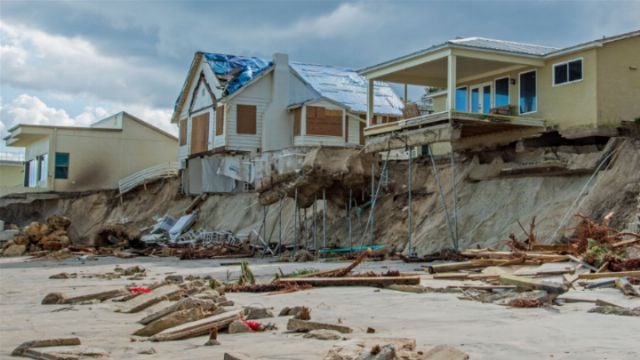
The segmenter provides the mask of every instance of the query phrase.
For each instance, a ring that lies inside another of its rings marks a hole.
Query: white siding
[[[228,150],[246,151],[255,152],[259,149],[262,149],[262,137],[264,113],[271,100],[271,86],[272,80],[270,74],[250,85],[235,97],[229,100],[227,107],[227,111],[225,120],[226,132],[226,146]],[[256,135],[237,134],[237,104],[248,105],[256,105]]]
[[[294,146],[337,146],[342,147],[346,146],[345,142],[343,137],[325,136],[313,135],[315,136],[308,135],[303,136],[298,136],[294,137]]]

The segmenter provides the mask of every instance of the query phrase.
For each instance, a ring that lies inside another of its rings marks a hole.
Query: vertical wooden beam
[[[372,80],[368,80],[367,95],[367,126],[371,126],[372,124],[372,119],[374,115],[374,81]]]
[[[305,136],[307,133],[307,106],[303,104],[301,112],[300,135],[301,136]]]
[[[450,54],[447,59],[448,59],[447,89],[447,97],[446,110],[451,111],[455,110],[455,102],[456,80],[456,55]]]
[[[404,87],[404,104],[407,104],[408,102],[408,86],[405,82]]]

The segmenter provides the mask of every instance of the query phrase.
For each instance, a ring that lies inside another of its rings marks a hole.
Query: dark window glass
[[[509,79],[504,77],[503,79],[499,79],[495,81],[495,107],[506,106],[504,105],[509,105]]]
[[[55,153],[55,179],[68,179],[69,159],[69,153]]]
[[[467,87],[463,87],[461,88],[457,88],[456,91],[456,111],[465,112],[469,111],[467,110]]]
[[[568,73],[569,81],[574,81],[583,79],[582,78],[582,60],[577,60],[568,63]]]
[[[520,113],[534,112],[537,110],[536,97],[536,71],[520,74],[520,102],[519,106]]]
[[[566,82],[567,82],[567,70],[568,66],[567,64],[564,64],[560,65],[554,66],[554,74],[555,84],[562,84]]]

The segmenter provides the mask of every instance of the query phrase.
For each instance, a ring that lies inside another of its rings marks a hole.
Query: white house
[[[296,166],[298,158],[311,147],[321,146],[344,147],[361,147],[364,143],[363,131],[366,124],[367,100],[367,81],[354,70],[337,67],[290,62],[286,54],[275,54],[271,61],[253,57],[197,52],[194,58],[176,105],[172,120],[180,129],[178,157],[183,171],[183,188],[186,193],[197,194],[204,192],[229,192],[246,190],[260,177],[275,167]],[[394,121],[402,115],[403,102],[386,83],[376,83],[375,96],[375,115],[383,122]]]

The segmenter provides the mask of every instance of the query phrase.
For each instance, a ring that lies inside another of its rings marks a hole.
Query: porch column
[[[307,106],[305,105],[303,105],[301,110],[300,136],[304,136],[306,135],[307,115]]]
[[[374,115],[374,80],[368,80],[367,95],[367,126],[371,126],[372,122],[372,119]]]
[[[450,54],[448,57],[448,63],[447,86],[447,97],[446,110],[451,111],[455,110],[455,98],[456,84],[457,80],[456,79],[456,55]]]
[[[405,82],[404,87],[404,104],[406,105],[408,102],[408,86]]]

